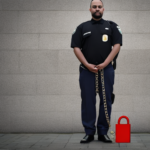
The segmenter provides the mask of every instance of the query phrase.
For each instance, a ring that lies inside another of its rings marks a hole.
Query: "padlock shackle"
[[[119,124],[120,124],[120,120],[123,118],[125,118],[127,120],[127,124],[129,124],[129,118],[126,116],[121,116],[120,118],[119,116],[118,123]]]

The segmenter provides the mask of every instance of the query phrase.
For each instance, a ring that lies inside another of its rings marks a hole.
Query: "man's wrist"
[[[105,67],[108,65],[108,62],[104,61],[103,63]]]
[[[88,68],[89,63],[86,63],[85,66],[86,67]]]

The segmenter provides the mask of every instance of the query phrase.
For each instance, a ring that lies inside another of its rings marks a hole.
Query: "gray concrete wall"
[[[79,62],[70,47],[71,35],[76,26],[83,22],[91,19],[91,15],[89,11],[90,0],[0,0],[0,132],[84,132],[81,120],[81,101],[79,83]],[[116,96],[115,102],[112,106],[111,130],[115,130],[115,126],[120,116],[125,115],[129,117],[131,125],[131,132],[149,132],[150,130],[150,80],[150,18],[150,0],[103,0],[105,9],[103,18],[107,20],[111,20],[115,22],[121,27],[123,34],[123,45],[120,52],[117,63],[118,66],[115,72],[115,79],[114,92]],[[97,113],[99,106],[99,98],[97,95]],[[120,123],[127,123],[123,119]]]

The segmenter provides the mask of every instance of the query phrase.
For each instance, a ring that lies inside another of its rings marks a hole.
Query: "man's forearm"
[[[81,51],[81,49],[77,47],[75,47],[74,50],[74,52],[76,56],[81,63],[87,67],[88,63],[83,54]]]
[[[115,44],[111,52],[108,56],[104,62],[105,66],[107,66],[114,58],[118,53],[120,50],[120,44]]]

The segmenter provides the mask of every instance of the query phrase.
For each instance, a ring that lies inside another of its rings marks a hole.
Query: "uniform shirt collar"
[[[96,23],[100,24],[103,24],[104,20],[102,18],[98,21],[97,21],[92,18],[91,20],[92,24],[98,24]]]

